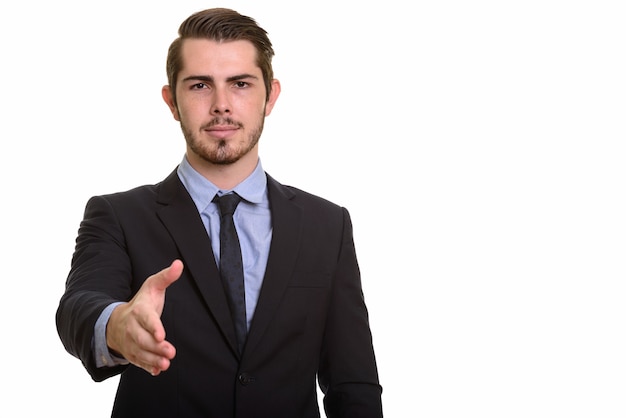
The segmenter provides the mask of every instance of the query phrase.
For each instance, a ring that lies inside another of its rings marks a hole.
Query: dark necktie
[[[240,245],[233,219],[234,212],[241,199],[239,195],[232,193],[220,197],[216,195],[214,199],[217,203],[219,207],[221,215],[220,238],[220,272],[223,284],[225,288],[229,305],[234,322],[239,352],[241,353],[246,339],[247,330],[244,283],[243,266]]]

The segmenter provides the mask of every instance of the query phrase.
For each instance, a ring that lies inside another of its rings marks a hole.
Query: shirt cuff
[[[115,307],[124,302],[115,302],[106,307],[101,314],[96,323],[94,329],[94,349],[93,349],[96,365],[98,368],[105,367],[110,367],[129,364],[129,363],[126,359],[113,355],[108,348],[106,341],[106,326],[111,314]]]

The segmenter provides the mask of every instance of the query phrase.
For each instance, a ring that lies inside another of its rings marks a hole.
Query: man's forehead
[[[183,41],[181,53],[182,63],[182,71],[186,70],[195,71],[202,68],[212,68],[216,70],[226,70],[230,68],[244,68],[249,72],[255,69],[261,71],[257,64],[255,46],[248,40],[225,41],[217,41],[200,38],[190,38]]]
[[[250,55],[256,58],[256,50],[254,44],[250,41],[244,39],[240,40],[219,40],[221,41],[205,38],[187,38],[182,41],[182,48],[183,54],[190,51],[210,54],[223,53],[229,51],[236,51],[240,54]]]

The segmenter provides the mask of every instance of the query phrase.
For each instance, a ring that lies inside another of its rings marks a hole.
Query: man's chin
[[[215,165],[220,165],[222,166],[231,165],[235,163],[241,159],[241,155],[226,154],[222,153],[215,154],[206,154],[201,156],[204,160],[211,163]]]

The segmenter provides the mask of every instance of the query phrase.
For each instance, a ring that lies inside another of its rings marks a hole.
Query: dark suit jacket
[[[367,312],[363,297],[349,214],[339,206],[294,188],[283,186],[268,176],[268,191],[272,216],[273,236],[263,285],[244,351],[241,356],[237,352],[233,325],[208,236],[193,202],[174,170],[162,183],[90,199],[80,226],[71,268],[57,314],[57,326],[61,340],[68,352],[79,358],[94,380],[99,381],[121,373],[112,415],[118,417],[228,417],[289,418],[319,417],[315,379],[317,375],[325,397],[324,404],[328,417],[382,417],[381,395]],[[96,369],[92,351],[93,327],[102,310],[113,301],[129,301],[147,277],[166,267],[178,257],[185,265],[182,277],[168,288],[162,318],[168,339],[178,350],[168,370],[155,377],[132,365]]]

